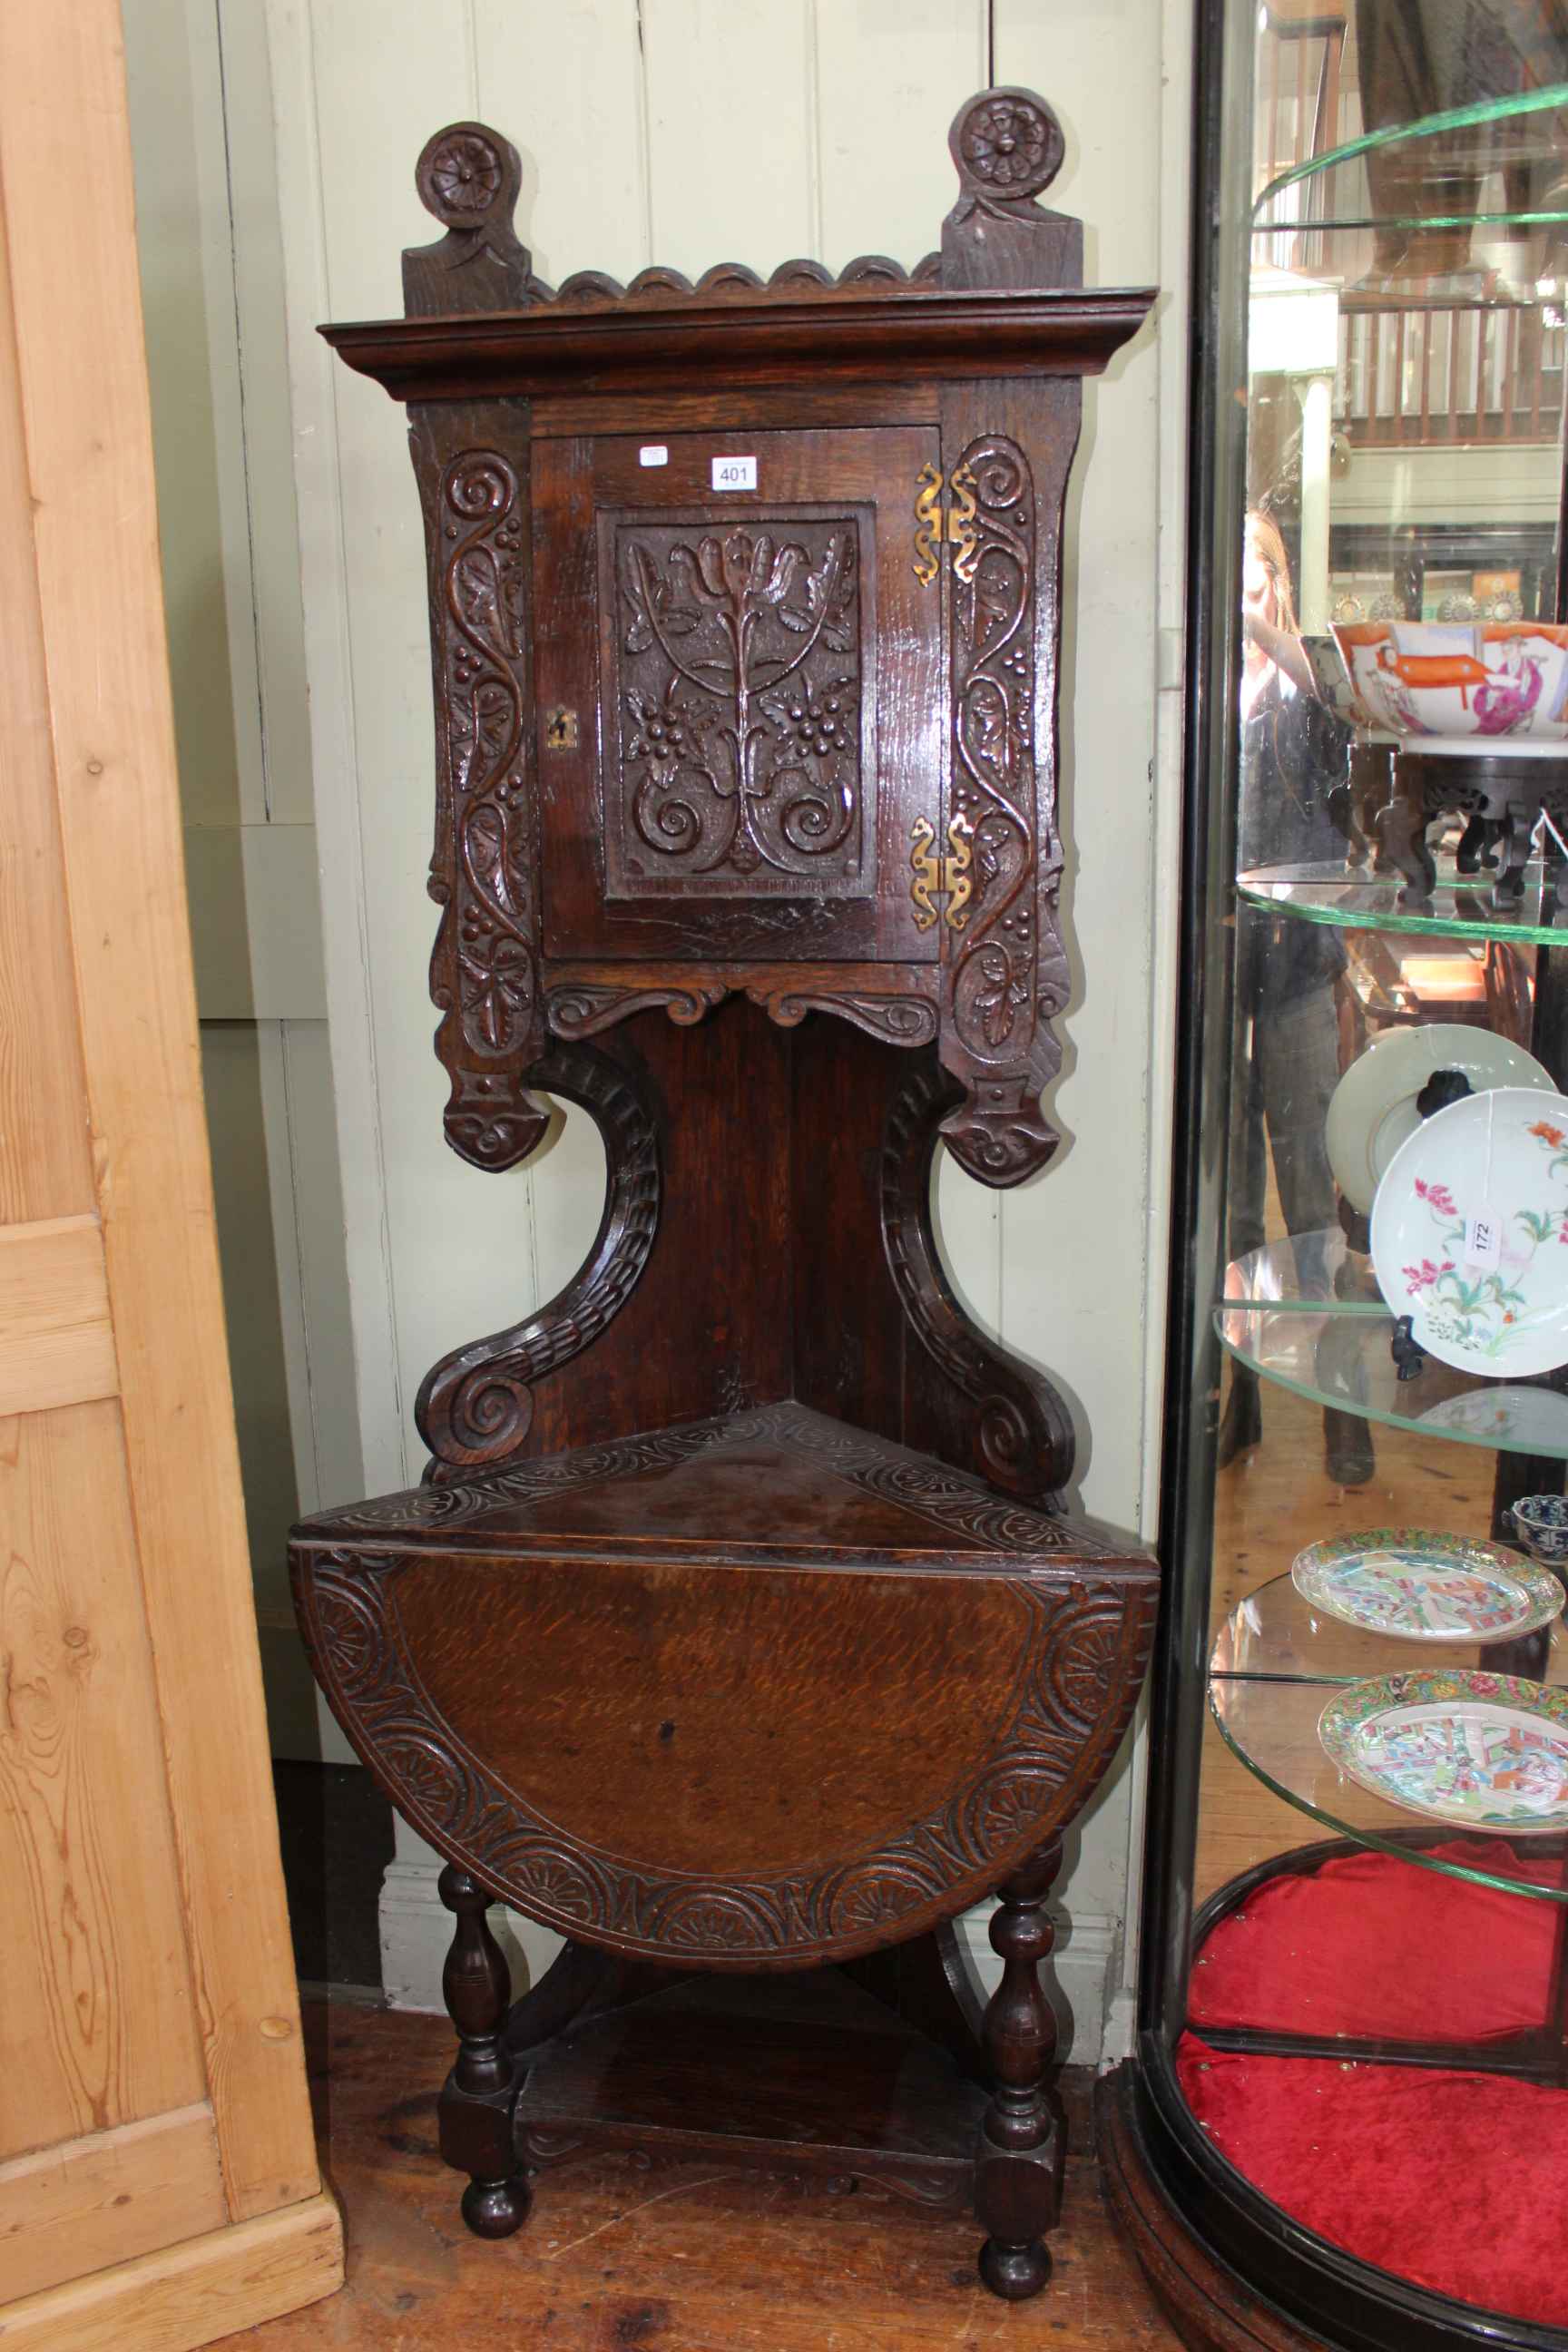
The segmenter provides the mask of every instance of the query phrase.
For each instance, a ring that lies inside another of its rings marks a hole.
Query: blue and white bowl
[[[1568,1562],[1568,1495],[1539,1495],[1521,1498],[1511,1506],[1511,1515],[1523,1547],[1542,1564],[1556,1567]]]

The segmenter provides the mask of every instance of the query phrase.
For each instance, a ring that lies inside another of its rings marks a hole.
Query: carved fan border
[[[737,1877],[648,1870],[587,1844],[532,1810],[468,1748],[426,1693],[401,1636],[395,1591],[408,1555],[337,1552],[296,1557],[294,1591],[304,1640],[339,1720],[400,1811],[437,1849],[514,1906],[568,1937],[657,1958],[741,1969],[787,1954],[790,1966],[849,1956],[909,1937],[981,1896],[1069,1819],[1092,1790],[1131,1719],[1152,1640],[1155,1598],[1152,1582],[1004,1579],[1019,1603],[1019,1647],[1006,1724],[996,1747],[971,1781],[897,1835],[788,1875]]]
[[[714,1416],[668,1430],[500,1467],[315,1516],[295,1530],[297,1542],[331,1542],[353,1534],[445,1536],[506,1503],[525,1505],[647,1469],[677,1466],[711,1445],[761,1440],[787,1444],[847,1481],[921,1515],[943,1532],[981,1549],[1002,1554],[1121,1560],[1128,1557],[1097,1531],[995,1491],[975,1477],[787,1402],[736,1416]]]

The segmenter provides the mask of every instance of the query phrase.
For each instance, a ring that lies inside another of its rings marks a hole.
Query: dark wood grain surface
[[[491,1471],[306,1523],[292,1551],[302,1623],[316,1669],[343,1726],[403,1812],[468,1873],[564,1934],[629,1954],[690,1958],[709,1967],[794,1968],[912,1937],[1002,1880],[1073,1813],[1116,1749],[1133,1704],[1152,1626],[1154,1562],[1105,1534],[1001,1496],[974,1478],[791,1403]]]
[[[552,305],[500,317],[425,318],[322,328],[340,358],[402,400],[426,401],[496,396],[528,399],[564,389],[597,393],[679,391],[705,373],[740,387],[792,384],[808,389],[817,373],[830,370],[840,383],[879,386],[926,381],[1099,373],[1142,325],[1154,299],[1151,289],[1065,290],[1028,288],[1021,299],[1004,299],[989,289],[880,285],[869,295],[858,281],[847,288],[789,289],[767,302],[751,294],[729,300],[655,290],[611,308]]]
[[[1082,228],[1037,202],[1062,161],[1061,128],[1033,92],[995,89],[961,109],[949,142],[960,194],[925,264],[789,262],[763,287],[741,265],[543,287],[512,226],[518,154],[482,123],[448,125],[420,156],[418,190],[445,235],[404,257],[407,321],[325,330],[342,357],[406,401],[427,544],[437,737],[434,995],[452,1147],[481,1169],[513,1168],[544,1139],[550,1094],[582,1106],[605,1139],[607,1198],[589,1256],[559,1297],[510,1320],[500,1265],[497,1323],[430,1369],[416,1412],[432,1459],[422,1487],[306,1522],[290,1550],[301,1627],[337,1718],[405,1817],[444,1854],[458,2057],[441,2098],[441,2138],[477,2233],[510,2235],[529,2207],[512,2129],[528,2073],[575,2049],[577,2116],[531,2114],[534,2158],[608,2125],[647,2152],[690,2089],[740,2112],[765,2072],[764,2030],[742,2020],[721,2060],[682,2007],[624,2113],[609,2077],[626,2052],[609,1993],[671,1969],[772,1978],[838,1962],[921,2032],[940,2139],[974,2126],[982,2040],[991,2083],[974,2172],[987,2284],[1015,2299],[1044,2284],[1062,2172],[1049,2014],[1037,1981],[1060,1834],[1107,1770],[1131,1717],[1149,1649],[1158,1570],[1139,1546],[1065,1515],[1074,1431],[1053,1383],[973,1328],[941,1265],[930,1201],[940,1142],[988,1186],[1037,1175],[1058,1141],[1040,1097],[1058,1071],[1068,979],[1058,925],[1057,710],[1064,505],[1082,389],[1146,318],[1149,293],[1081,291]],[[485,1897],[506,1899],[568,1937],[558,1969],[514,2009]],[[840,2141],[870,2160],[881,2045],[824,2046],[814,2074],[841,2084]],[[949,1923],[994,1890],[1004,1982],[981,2020]],[[951,2191],[930,2136],[905,2192]]]

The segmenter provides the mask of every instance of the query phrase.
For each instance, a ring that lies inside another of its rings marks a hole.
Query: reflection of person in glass
[[[1232,1259],[1264,1244],[1268,1153],[1287,1233],[1294,1238],[1338,1230],[1337,1196],[1324,1141],[1328,1104],[1341,1073],[1336,985],[1346,961],[1337,933],[1325,926],[1242,912],[1237,963],[1237,1075],[1230,1139],[1228,1245]],[[1241,868],[1343,861],[1344,836],[1329,814],[1329,795],[1345,778],[1349,732],[1318,697],[1297,625],[1287,551],[1277,524],[1259,509],[1247,514],[1242,582],[1245,641],[1241,687],[1241,796],[1237,847]],[[1357,1415],[1325,1410],[1325,1447],[1329,1474],[1342,1485],[1363,1484],[1373,1470],[1368,1424]],[[1221,1465],[1261,1435],[1261,1406],[1256,1375],[1237,1365],[1220,1436]],[[1303,1262],[1311,1244],[1298,1242],[1298,1269],[1306,1278],[1322,1280],[1322,1269]]]

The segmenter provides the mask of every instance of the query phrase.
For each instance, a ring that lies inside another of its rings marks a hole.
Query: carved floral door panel
[[[546,952],[565,957],[935,961],[938,937],[911,894],[910,838],[918,818],[939,819],[946,700],[941,588],[917,572],[914,508],[922,467],[939,459],[935,424],[927,428],[606,436],[542,441],[534,448],[536,672]]]

